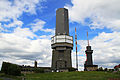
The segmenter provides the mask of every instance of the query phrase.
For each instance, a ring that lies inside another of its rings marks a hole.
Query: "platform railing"
[[[64,35],[56,35],[58,36],[53,36],[51,39],[51,44],[60,43],[68,43],[73,44],[73,37],[72,36]]]

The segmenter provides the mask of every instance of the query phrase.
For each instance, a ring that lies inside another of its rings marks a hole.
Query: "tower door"
[[[59,59],[56,63],[56,65],[57,69],[64,68],[68,67],[65,65],[67,65],[66,61],[60,60]]]

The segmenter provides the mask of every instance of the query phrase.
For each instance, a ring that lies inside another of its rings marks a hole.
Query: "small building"
[[[118,66],[117,64],[114,68],[115,71],[120,71],[120,63]]]
[[[26,66],[22,65],[21,67],[20,65],[21,71],[21,73],[34,73],[34,67],[28,66]]]
[[[38,67],[37,65],[37,61],[35,59],[34,66],[35,67],[31,66],[23,66],[25,65],[20,66],[21,68],[21,73],[30,73],[39,72],[37,73],[41,72],[42,73],[47,72],[51,72],[51,67]]]
[[[51,72],[51,68],[49,67],[37,67],[37,68],[30,66],[20,66],[21,68],[21,73],[32,73],[36,72],[37,69],[38,74],[40,72],[44,73],[45,72]]]
[[[98,65],[85,65],[85,71],[96,71],[98,69]]]

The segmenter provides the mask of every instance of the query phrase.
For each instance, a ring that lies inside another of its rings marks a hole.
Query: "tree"
[[[105,68],[104,71],[107,71],[109,69]]]
[[[18,65],[6,62],[3,62],[2,65],[1,72],[2,72],[9,75],[20,76],[21,74],[21,70],[19,66]]]
[[[44,69],[42,68],[35,68],[34,71],[36,73],[44,73]]]
[[[103,71],[103,68],[101,67],[97,70],[99,71]]]

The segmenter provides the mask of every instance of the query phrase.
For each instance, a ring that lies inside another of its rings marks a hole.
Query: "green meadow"
[[[35,73],[27,74],[23,77],[25,77],[25,80],[104,80],[115,79],[119,80],[118,79],[120,80],[120,73],[116,73],[110,72],[112,73],[108,72],[96,71],[88,71],[90,72],[85,71],[83,72],[61,72],[55,73],[57,72],[51,73]],[[14,79],[15,80],[22,80],[22,77],[24,76],[17,76],[19,77],[12,76],[8,76],[4,75],[3,77],[9,77]],[[2,80],[1,78],[0,80]]]
[[[44,73],[29,74],[26,75],[26,80],[107,80],[111,78],[118,79],[119,78],[120,80],[120,74],[111,73],[105,72],[90,71],[91,72],[67,72],[53,73],[46,73],[42,74]]]

